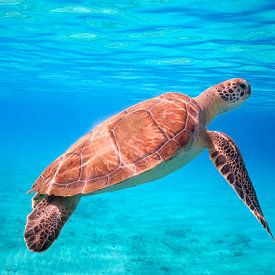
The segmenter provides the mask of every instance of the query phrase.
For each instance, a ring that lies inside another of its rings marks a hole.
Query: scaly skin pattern
[[[115,184],[117,184],[154,168],[161,163],[166,161],[174,156],[183,148],[188,148],[197,140],[201,125],[200,120],[201,109],[196,101],[185,95],[177,93],[167,93],[140,103],[112,117],[98,126],[78,141],[46,169],[33,185],[33,190],[41,194],[46,194],[58,196],[72,196],[78,194],[85,194],[92,193]]]
[[[223,100],[225,101],[234,103],[240,100],[246,94],[245,91],[246,86],[243,83],[239,85],[237,85],[237,83],[239,79],[234,80],[236,81],[226,81],[217,85],[216,86],[217,91]]]
[[[218,169],[220,173],[227,181],[230,185],[236,192],[245,205],[250,209],[253,214],[273,238],[272,234],[268,225],[265,219],[262,211],[255,191],[249,176],[244,162],[240,152],[234,141],[224,133],[213,131],[209,131],[207,132],[209,139],[209,149],[210,157],[214,164]]]
[[[47,249],[55,240],[58,236],[65,223],[73,212],[79,201],[79,196],[67,197],[45,196],[35,207],[32,212],[28,215],[27,220],[26,226],[24,234],[24,238],[27,246],[29,250],[37,252],[41,252]]]

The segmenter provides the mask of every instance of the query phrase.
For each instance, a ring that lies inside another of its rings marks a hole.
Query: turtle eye
[[[240,87],[241,88],[244,90],[245,90],[247,86],[243,83],[242,83],[239,85]]]

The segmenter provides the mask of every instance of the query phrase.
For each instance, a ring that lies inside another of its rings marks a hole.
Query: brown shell
[[[196,102],[188,96],[177,93],[167,93],[160,96],[140,103],[123,111],[107,120],[96,127],[90,132],[80,139],[55,161],[49,165],[33,185],[33,190],[42,194],[52,194],[58,196],[68,196],[91,193],[104,188],[121,182],[138,175],[155,167],[162,162],[168,160],[172,157],[182,148],[190,145],[198,135],[198,124],[200,112],[200,108]]]

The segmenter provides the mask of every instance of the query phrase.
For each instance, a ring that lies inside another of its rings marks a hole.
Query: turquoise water
[[[26,249],[23,238],[25,219],[31,208],[31,196],[24,194],[47,165],[64,151],[78,138],[104,119],[133,104],[168,91],[179,91],[195,96],[210,86],[229,78],[240,77],[246,78],[252,86],[252,95],[243,106],[218,118],[210,125],[208,129],[223,131],[232,137],[240,147],[270,228],[275,230],[274,154],[275,88],[274,74],[275,62],[275,7],[272,1],[222,1],[212,4],[208,1],[120,1],[33,1],[0,0],[0,124],[1,128],[0,165],[0,270],[2,274],[129,274],[275,274],[275,244],[219,174],[210,161],[206,151],[185,167],[161,180],[135,188],[84,198],[64,228],[59,238],[47,252],[40,254],[33,254]]]

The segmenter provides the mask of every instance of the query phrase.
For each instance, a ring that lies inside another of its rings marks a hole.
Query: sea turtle
[[[262,212],[254,189],[238,147],[229,136],[221,132],[207,130],[206,127],[217,115],[241,105],[251,95],[251,88],[247,81],[240,78],[228,80],[209,88],[195,98],[176,92],[166,93],[133,106],[112,117],[100,124],[80,139],[63,154],[47,167],[34,184],[30,192],[36,192],[32,200],[33,211],[28,215],[24,235],[24,239],[30,251],[40,252],[46,250],[58,236],[63,226],[77,206],[82,195],[93,194],[112,191],[140,184],[158,179],[178,169],[194,158],[206,148],[210,151],[210,158],[221,174],[272,237],[272,234]]]

